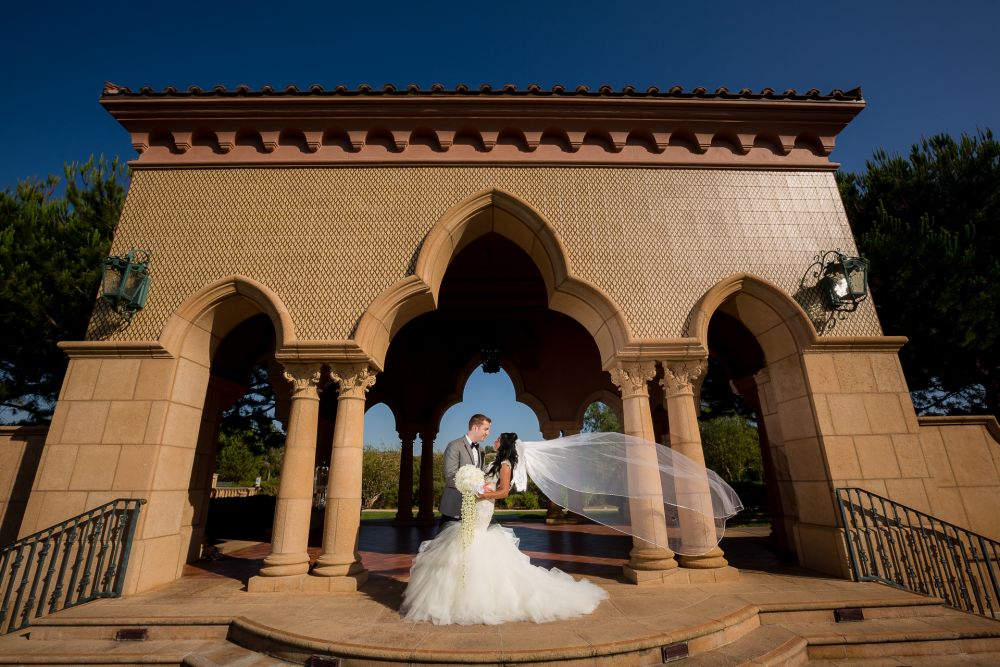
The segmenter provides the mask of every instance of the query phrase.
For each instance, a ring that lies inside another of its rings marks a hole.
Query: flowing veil
[[[726,520],[743,508],[735,491],[715,473],[676,451],[639,438],[618,433],[583,433],[549,440],[517,443],[518,462],[513,471],[513,484],[518,491],[526,490],[528,476],[548,498],[568,510],[604,525],[683,555],[700,555],[712,550],[723,536]]]

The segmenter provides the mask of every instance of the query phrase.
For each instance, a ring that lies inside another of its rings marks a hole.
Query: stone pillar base
[[[259,574],[263,578],[292,576],[307,573],[309,568],[309,558],[307,553],[295,554],[274,554],[272,553],[265,558]]]
[[[316,562],[310,574],[315,577],[330,578],[334,578],[359,575],[363,572],[367,578],[367,572],[360,561],[356,560],[348,563],[327,561],[321,556]]]
[[[392,525],[397,526],[406,527],[414,525],[415,521],[412,512],[397,512],[397,514],[393,521]]]
[[[368,572],[363,570],[359,573],[343,576],[313,576],[305,574],[277,577],[264,577],[260,576],[252,577],[247,583],[247,592],[300,592],[304,593],[357,592],[368,579]]]
[[[416,517],[414,525],[421,526],[434,526],[437,520],[432,513],[431,515],[427,516],[423,515],[419,515]]]
[[[627,565],[635,570],[667,571],[675,569],[679,566],[675,559],[675,554],[671,550],[652,546],[635,546],[629,553],[630,559]]]
[[[686,556],[682,555],[678,556],[681,567],[692,569],[711,569],[724,568],[728,566],[728,562],[723,556],[723,551],[718,547],[704,554],[696,556]]]
[[[664,586],[668,587],[688,585],[697,585],[713,583],[731,583],[739,580],[739,570],[730,566],[719,568],[700,570],[681,568],[676,568],[668,570],[636,570],[625,564],[623,571],[624,577],[630,583],[641,586]]]

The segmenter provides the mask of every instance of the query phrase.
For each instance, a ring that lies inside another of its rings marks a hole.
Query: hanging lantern
[[[485,347],[481,350],[482,368],[484,373],[491,374],[500,372],[501,368],[499,357],[499,350],[495,347]]]
[[[103,265],[102,290],[102,298],[110,304],[114,310],[127,320],[131,320],[135,313],[145,307],[148,295],[150,280],[149,267],[150,255],[147,251],[133,248],[125,256],[110,256],[105,259]]]

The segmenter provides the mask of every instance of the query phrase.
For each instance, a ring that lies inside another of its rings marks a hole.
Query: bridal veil
[[[715,473],[687,457],[664,446],[619,433],[583,433],[549,440],[518,443],[519,465],[515,466],[513,484],[518,491],[526,490],[528,476],[548,498],[570,511],[644,541],[684,555],[700,555],[712,550],[723,536],[726,521],[743,508],[735,491]]]

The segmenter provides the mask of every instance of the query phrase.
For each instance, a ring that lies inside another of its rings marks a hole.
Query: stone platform
[[[1000,623],[944,608],[935,600],[872,583],[860,584],[827,578],[781,564],[760,545],[759,529],[733,529],[723,546],[742,572],[738,582],[640,588],[624,581],[614,547],[621,538],[595,526],[546,528],[512,525],[533,561],[591,578],[611,594],[595,613],[578,619],[542,624],[514,623],[497,626],[444,626],[403,622],[397,613],[411,558],[409,530],[376,525],[363,528],[362,555],[371,577],[359,594],[248,593],[234,571],[253,568],[268,546],[241,543],[223,560],[191,566],[186,577],[161,588],[123,599],[100,601],[58,613],[24,631],[0,638],[0,664],[74,664],[275,665],[478,664],[644,665],[680,658],[685,665],[796,664],[818,661],[828,664],[997,664],[1000,659]],[[864,621],[836,623],[833,610],[848,607],[862,608]],[[121,628],[147,628],[146,641],[112,641]],[[594,557],[533,550],[545,542],[574,554],[603,553]]]

